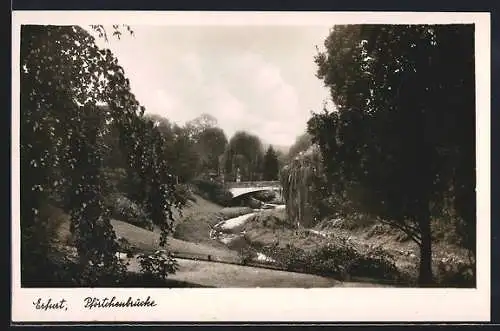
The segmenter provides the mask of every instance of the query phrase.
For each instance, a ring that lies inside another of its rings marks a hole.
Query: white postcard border
[[[325,321],[335,322],[362,321],[489,321],[490,317],[490,89],[490,14],[484,13],[341,12],[165,12],[143,11],[139,12],[119,11],[14,11],[12,18],[12,142],[11,146],[12,164],[12,320],[16,322],[57,322],[168,321],[182,322],[193,321]],[[476,23],[476,57],[477,97],[476,111],[477,147],[477,208],[478,212],[477,235],[477,289],[407,289],[375,288],[289,289],[67,289],[29,289],[20,287],[20,231],[19,212],[20,208],[19,171],[19,54],[20,25],[25,24],[55,24],[62,25],[115,24],[118,23],[134,25],[285,25],[293,26],[375,23],[384,24],[431,24]],[[83,309],[83,299],[88,296],[129,298],[127,296],[145,298],[149,296],[158,304],[152,308],[137,308]],[[38,297],[66,298],[69,307],[67,311],[42,311],[34,309],[33,303]]]

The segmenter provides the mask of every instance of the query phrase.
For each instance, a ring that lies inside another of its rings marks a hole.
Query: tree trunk
[[[421,287],[429,287],[433,285],[432,262],[432,245],[431,236],[430,219],[428,215],[420,219],[419,226],[421,233],[420,256],[419,274],[419,278],[418,282]]]

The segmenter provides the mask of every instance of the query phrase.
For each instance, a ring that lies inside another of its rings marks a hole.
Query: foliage
[[[238,131],[231,138],[224,154],[224,169],[229,181],[230,180],[235,180],[238,168],[241,174],[241,181],[247,181],[260,180],[262,173],[261,167],[264,153],[262,143],[258,137],[247,132],[242,131]]]
[[[239,258],[239,262],[243,265],[246,265],[252,261],[255,257],[255,252],[252,248],[248,247],[243,247],[243,248],[239,250],[238,254]]]
[[[308,151],[303,152],[296,157],[286,166],[282,169],[280,179],[283,189],[283,196],[285,200],[288,217],[291,223],[306,227],[314,226],[321,218],[329,214],[331,210],[328,207],[328,194],[326,194],[326,183],[323,170],[321,155],[314,145]]]
[[[256,199],[266,203],[268,203],[275,200],[277,195],[274,191],[272,191],[268,190],[270,191],[263,191],[255,192],[253,195]]]
[[[196,149],[200,159],[201,173],[214,172],[219,172],[222,165],[219,162],[221,156],[224,152],[228,143],[227,137],[222,129],[217,127],[207,127],[200,132],[196,137]]]
[[[188,136],[195,141],[199,141],[201,133],[208,129],[217,127],[217,119],[209,114],[204,113],[194,119],[187,122],[184,129],[188,132]]]
[[[279,171],[279,163],[277,154],[273,148],[272,146],[269,146],[264,156],[263,163],[263,180],[270,181],[276,180],[278,179]]]
[[[211,115],[203,114],[198,117],[190,121],[182,127],[172,123],[169,120],[158,115],[147,115],[147,118],[154,122],[159,131],[165,139],[165,156],[172,173],[176,175],[179,183],[187,183],[200,175],[204,175],[214,172],[219,172],[221,166],[220,161],[221,157],[225,150],[227,143],[227,139],[223,130],[216,126],[218,121]]]
[[[464,221],[468,233],[475,234],[475,176],[474,139],[475,135],[474,30],[472,25],[423,26],[419,25],[355,25],[349,26],[335,26],[325,41],[326,52],[319,52],[315,60],[318,66],[318,76],[330,90],[332,100],[337,107],[336,111],[314,114],[308,124],[308,131],[320,146],[331,191],[346,208],[362,211],[377,216],[383,221],[406,232],[420,247],[420,285],[432,284],[430,215],[441,209],[445,196],[454,197],[455,208]],[[474,246],[473,236],[468,236],[469,248]]]
[[[133,255],[135,248],[126,238],[122,237],[118,237],[116,241],[117,241],[118,247],[118,251],[121,252],[126,253],[129,258]]]
[[[153,225],[151,221],[148,216],[141,207],[126,197],[122,195],[113,195],[110,199],[110,209],[111,211],[110,216],[116,219],[121,220],[126,222],[149,230],[153,230]]]
[[[224,186],[224,185],[218,182],[203,178],[198,178],[192,181],[193,186],[196,188],[198,194],[204,198],[208,200],[223,206],[229,206],[232,199],[232,194]]]
[[[403,281],[405,280],[397,268],[391,256],[381,250],[376,250],[366,255],[358,251],[346,240],[342,240],[333,244],[324,245],[310,251],[305,250],[288,244],[284,248],[277,245],[271,245],[260,248],[264,254],[276,260],[278,266],[286,270],[291,271],[312,273],[326,276],[335,277],[346,280],[350,277],[363,277],[376,279],[382,281]]]
[[[450,263],[450,261],[438,261],[436,273],[436,284],[442,286],[459,288],[468,287],[476,287],[476,281],[474,275],[475,274],[473,268],[475,268],[475,264],[471,264],[463,262]]]
[[[297,137],[295,142],[294,143],[290,148],[288,154],[288,158],[289,160],[293,160],[299,153],[304,152],[309,149],[312,145],[312,138],[310,134],[306,132]]]
[[[140,254],[137,258],[139,260],[141,271],[144,275],[145,279],[150,280],[165,280],[169,274],[175,273],[178,269],[178,264],[171,254],[163,250],[158,250],[151,254],[147,253]]]
[[[50,239],[36,229],[51,221],[39,211],[50,202],[59,205],[71,215],[71,226],[78,257],[74,268],[80,285],[95,285],[117,281],[125,271],[125,266],[115,255],[117,249],[116,236],[109,220],[110,212],[105,203],[105,194],[119,189],[121,178],[112,179],[104,166],[109,160],[110,151],[119,148],[121,156],[117,158],[113,168],[124,166],[126,176],[136,183],[134,200],[142,204],[149,218],[162,229],[163,245],[171,228],[170,206],[179,205],[174,194],[173,183],[162,155],[163,141],[151,123],[143,120],[144,110],[131,92],[129,82],[117,60],[109,49],[98,49],[93,36],[83,28],[76,26],[45,26],[23,25],[21,32],[21,70],[20,75],[21,103],[20,121],[21,127],[21,189],[22,281],[34,281],[40,277],[40,271],[46,271],[47,259],[53,249]],[[119,27],[113,26],[113,35],[120,36]],[[90,29],[98,32],[105,30],[99,26],[94,26]]]

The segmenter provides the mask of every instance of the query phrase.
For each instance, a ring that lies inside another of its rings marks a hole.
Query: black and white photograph
[[[479,134],[488,134],[489,99],[478,92],[490,72],[478,67],[478,36],[484,31],[489,48],[489,30],[479,30],[474,17],[439,21],[398,20],[347,20],[333,15],[301,22],[297,13],[279,20],[277,15],[252,13],[261,21],[246,19],[245,13],[209,17],[209,25],[192,18],[184,23],[145,15],[142,21],[90,13],[73,23],[61,11],[54,20],[21,20],[17,29],[17,68],[13,68],[14,107],[12,112],[17,131],[14,188],[17,210],[13,210],[13,261],[19,257],[12,285],[21,291],[43,289],[58,293],[86,289],[115,291],[137,289],[137,295],[82,295],[79,309],[123,308],[120,313],[127,316],[126,307],[153,307],[175,289],[198,291],[213,288],[207,303],[217,301],[217,293],[234,289],[344,290],[379,294],[371,302],[383,301],[384,294],[414,290],[431,291],[488,291],[489,273],[489,195],[480,201],[478,180],[489,173],[489,153],[479,165],[481,149],[488,148]],[[61,315],[69,306],[69,296],[31,295],[26,308]]]

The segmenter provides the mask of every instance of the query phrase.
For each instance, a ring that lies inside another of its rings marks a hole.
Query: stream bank
[[[270,204],[266,204],[266,208],[257,209],[253,209],[253,212],[218,222],[216,225],[211,228],[209,234],[210,238],[224,244],[231,249],[241,251],[247,249],[251,246],[250,243],[245,235],[246,233],[244,229],[247,222],[253,219],[264,211],[284,209],[286,205]],[[257,262],[274,263],[277,261],[260,252],[255,252],[254,257],[249,259]]]

